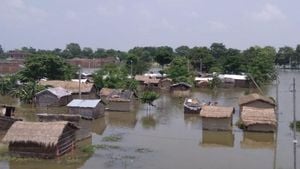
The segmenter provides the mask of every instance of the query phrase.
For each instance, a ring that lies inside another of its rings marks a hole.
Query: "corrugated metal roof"
[[[67,106],[68,107],[83,107],[90,108],[94,108],[98,105],[101,100],[102,99],[91,99],[85,100],[79,99],[75,99],[71,101]]]
[[[48,88],[47,90],[55,95],[59,98],[64,97],[62,96],[67,96],[71,95],[71,92],[70,92],[65,89],[61,87],[57,87],[55,88]]]

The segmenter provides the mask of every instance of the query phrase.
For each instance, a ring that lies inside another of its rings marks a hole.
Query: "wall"
[[[208,130],[231,130],[232,128],[232,117],[230,118],[202,118],[202,128]]]

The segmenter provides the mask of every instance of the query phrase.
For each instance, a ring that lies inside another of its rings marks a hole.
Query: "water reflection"
[[[150,114],[150,115],[143,116],[141,119],[141,122],[144,129],[155,129],[157,122],[157,118],[156,120],[155,116]]]
[[[77,140],[79,140],[90,137],[92,132],[98,135],[102,135],[106,128],[106,125],[104,117],[103,117],[101,118],[100,118],[92,120],[87,120],[81,119],[79,122],[80,130],[78,130],[76,134]]]
[[[200,145],[203,147],[233,147],[234,145],[234,134],[230,131],[213,131],[203,130],[202,135],[202,142],[200,142]]]
[[[194,114],[184,114],[184,118],[185,126],[188,128],[200,129],[201,127],[201,119],[199,115],[197,114],[198,115]]]
[[[241,142],[241,148],[246,149],[273,149],[275,148],[274,133],[268,133],[250,132],[244,132],[243,135],[243,139]]]
[[[108,111],[110,112],[106,112],[105,118],[106,122],[109,126],[123,128],[135,128],[137,122],[136,113],[134,112],[118,112]]]

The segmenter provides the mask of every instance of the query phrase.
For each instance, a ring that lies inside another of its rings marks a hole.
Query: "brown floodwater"
[[[293,150],[293,134],[288,124],[293,120],[292,107],[292,93],[290,92],[292,85],[292,78],[296,77],[296,90],[300,91],[300,72],[280,71],[279,75],[280,79],[279,90],[279,127],[277,141],[274,134],[267,133],[244,132],[235,126],[231,132],[202,131],[201,118],[197,115],[183,115],[183,104],[184,98],[175,98],[166,93],[161,93],[160,98],[153,103],[157,106],[152,107],[148,114],[146,111],[147,106],[142,104],[137,103],[135,111],[131,112],[106,112],[105,117],[92,121],[80,121],[83,128],[92,133],[91,138],[81,142],[76,151],[59,159],[53,160],[20,159],[10,158],[0,160],[0,169],[37,169],[41,168],[48,169],[97,169],[101,168],[116,169],[207,169],[292,169],[294,157]],[[239,116],[238,109],[238,97],[250,91],[246,89],[228,88],[230,89],[219,89],[214,92],[207,90],[194,90],[191,95],[200,99],[200,100],[218,102],[219,105],[230,106],[234,106],[236,111],[233,120],[234,125],[237,121]],[[28,121],[33,121],[37,120],[35,112],[62,113],[67,110],[64,108],[38,109],[28,105],[20,104],[16,99],[0,96],[0,103],[13,104],[17,106],[17,116],[22,117]],[[96,149],[94,153],[90,156],[86,156],[80,151],[80,147],[88,144],[99,145],[105,145],[108,147]],[[276,98],[276,86],[273,84],[263,88],[265,94]],[[116,141],[102,140],[104,138],[117,136],[121,139]],[[298,142],[297,153],[298,169],[300,169],[300,163],[299,144]],[[300,108],[297,103],[297,120],[299,117]],[[297,91],[298,104],[300,97],[300,92]],[[300,140],[300,134],[297,132],[297,139]],[[4,136],[0,132],[0,138]]]

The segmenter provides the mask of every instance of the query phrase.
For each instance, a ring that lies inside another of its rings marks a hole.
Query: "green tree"
[[[249,60],[247,66],[247,70],[248,76],[251,76],[256,82],[260,86],[272,80],[276,77],[276,73],[274,65],[275,65],[275,60],[276,50],[272,47],[263,47],[265,48],[257,47],[253,47],[245,51],[246,54],[252,53],[252,57]]]
[[[110,65],[106,65],[103,69],[97,71],[93,74],[93,78],[95,86],[99,89],[104,88],[102,87],[114,88],[116,89],[121,88],[123,89],[128,88],[133,89],[134,85],[133,83],[133,86],[130,86],[130,80],[128,80],[128,76],[127,72],[125,68],[118,65],[112,64],[108,64]]]
[[[158,47],[156,52],[155,61],[161,65],[163,68],[165,64],[169,64],[172,61],[173,57],[173,50],[172,48],[167,46],[162,46],[164,47]]]
[[[0,77],[0,93],[1,95],[5,95],[8,94],[8,93],[16,88],[17,88],[18,84],[17,86],[17,79],[18,79],[16,75],[6,75],[8,76]]]
[[[296,63],[297,67],[299,67],[300,61],[300,45],[299,43],[296,47],[295,51]]]
[[[192,66],[193,64],[194,69],[201,71],[205,71],[208,72],[209,70],[213,65],[216,61],[211,54],[210,50],[206,47],[193,47],[190,52],[189,58],[191,61]]]
[[[25,61],[25,68],[20,71],[19,73],[21,76],[22,80],[28,81],[32,81],[39,80],[42,78],[46,78],[56,80],[63,80],[70,79],[71,77],[74,73],[74,71],[70,65],[65,62],[65,60],[57,56],[53,55],[41,55],[38,54],[27,57]]]
[[[92,48],[86,47],[84,47],[82,51],[82,53],[83,57],[92,58],[93,56],[93,52]]]
[[[188,62],[187,58],[183,57],[177,57],[175,58],[174,58],[167,70],[166,70],[169,77],[175,82],[186,82],[191,83],[191,77],[188,71]]]
[[[225,57],[226,56],[227,50],[224,44],[222,43],[212,43],[210,47],[211,53],[212,54],[214,58],[218,59],[222,57]]]
[[[296,65],[296,61],[295,52],[293,48],[287,46],[283,47],[279,48],[279,49],[276,55],[276,59],[275,62],[276,64],[285,66],[289,64],[292,64],[290,65],[294,66]]]
[[[181,46],[177,48],[176,47],[175,51],[177,55],[177,56],[188,57],[190,54],[190,48],[187,46]]]
[[[10,94],[11,95],[20,99],[22,102],[30,104],[33,103],[36,93],[37,93],[45,89],[45,87],[41,85],[40,85],[34,81],[33,81],[26,83],[20,86],[14,90],[11,91]]]
[[[81,49],[79,44],[75,43],[69,43],[68,45],[67,43],[65,50],[70,53],[70,54],[72,58],[76,57],[80,57],[81,55]]]
[[[4,51],[0,43],[0,56],[4,54]]]
[[[107,57],[106,54],[106,50],[102,48],[97,48],[97,49],[94,53],[94,57],[97,58],[102,58]]]
[[[142,95],[140,99],[142,103],[147,104],[147,114],[149,114],[149,106],[154,106],[153,103],[155,100],[159,98],[159,96],[156,92],[150,91],[145,91]]]

